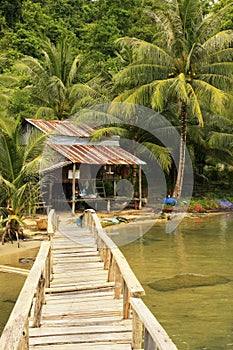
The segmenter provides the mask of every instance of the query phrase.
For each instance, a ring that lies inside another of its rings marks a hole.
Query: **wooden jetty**
[[[165,331],[140,298],[144,294],[144,290],[136,278],[123,255],[103,230],[96,214],[93,210],[86,210],[83,216],[82,227],[78,228],[73,217],[65,218],[58,224],[58,218],[54,210],[51,210],[48,217],[48,232],[51,238],[49,242],[43,242],[35,262],[25,283],[0,339],[0,350],[7,350],[100,350],[129,350],[134,349],[157,350],[178,350]]]

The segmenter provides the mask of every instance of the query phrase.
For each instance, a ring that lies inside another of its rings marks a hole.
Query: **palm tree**
[[[101,94],[95,89],[97,83],[95,79],[90,80],[87,84],[82,83],[78,74],[83,65],[87,62],[86,57],[80,55],[75,55],[72,48],[67,39],[63,39],[56,46],[48,40],[44,42],[44,47],[43,54],[44,58],[43,62],[30,56],[26,56],[17,63],[17,69],[25,71],[29,76],[31,81],[31,85],[24,87],[31,90],[33,100],[38,106],[36,117],[57,117],[59,120],[67,118],[72,112],[73,114],[77,109],[92,103],[97,100],[102,98]]]
[[[115,123],[111,123],[108,125],[103,126],[92,133],[92,141],[97,141],[101,140],[105,137],[113,136],[117,135],[124,139],[133,141],[133,149],[131,150],[134,155],[140,156],[145,150],[150,151],[151,155],[156,158],[158,163],[162,169],[166,172],[168,172],[171,165],[171,158],[170,151],[166,148],[161,145],[150,133],[143,130],[136,126],[132,125],[125,125],[125,121],[122,116],[122,120],[118,120],[119,125],[112,125]],[[137,166],[133,164],[132,180],[132,184],[135,190],[137,171]],[[109,121],[111,121],[111,117]]]
[[[19,221],[26,214],[34,208],[38,200],[40,193],[38,174],[40,160],[46,135],[32,132],[28,137],[27,144],[24,139],[20,122],[12,118],[12,120],[0,118],[0,151],[1,155],[0,160],[0,180],[1,184],[0,191],[0,196],[1,200],[0,204],[2,212],[5,212],[6,203],[9,203],[14,214],[13,219]],[[11,216],[5,220],[9,221],[13,218]]]
[[[207,110],[216,114],[223,114],[227,107],[230,97],[228,93],[232,90],[233,54],[232,42],[233,38],[233,30],[219,31],[221,19],[226,13],[228,8],[221,9],[218,13],[209,15],[204,18],[202,12],[201,0],[164,0],[162,9],[150,14],[156,21],[157,28],[161,29],[159,43],[150,43],[134,38],[123,38],[117,41],[123,46],[131,47],[134,54],[134,61],[116,75],[115,79],[118,87],[128,88],[114,100],[149,106],[158,111],[162,111],[172,103],[176,104],[176,112],[179,119],[181,139],[180,144],[179,166],[174,191],[174,196],[179,198],[181,194],[184,172],[186,142],[187,136],[187,123],[189,118],[195,117],[200,126],[204,126],[203,111]]]

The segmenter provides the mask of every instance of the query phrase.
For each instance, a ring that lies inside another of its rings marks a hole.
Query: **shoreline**
[[[12,243],[7,241],[3,246],[0,242],[0,264],[3,264],[4,257],[8,257],[8,258],[12,255],[21,255],[29,250],[38,248],[39,249],[41,242],[47,239],[47,235],[46,231],[41,231],[35,230],[35,225],[27,228],[27,232],[25,240],[20,240],[20,247],[18,248],[16,240]],[[158,218],[154,212],[150,211],[143,211],[135,210],[125,210],[117,212],[106,213],[104,212],[97,212],[97,214],[101,223],[107,225],[103,225],[103,228],[111,226],[118,225],[118,224],[111,222],[111,218],[122,217],[127,219],[129,223],[137,221],[144,222],[155,220],[161,222],[159,223],[165,222],[169,219],[165,218]],[[194,212],[186,212],[186,213],[183,219],[191,219],[221,215],[233,215],[233,211],[209,211],[204,213]],[[35,218],[29,218],[30,223],[35,222],[41,216],[39,215]],[[77,212],[75,216],[76,218],[83,214],[81,212]],[[174,214],[179,214],[179,212],[174,212]]]

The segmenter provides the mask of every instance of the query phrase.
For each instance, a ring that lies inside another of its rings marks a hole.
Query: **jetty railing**
[[[29,318],[32,318],[32,327],[40,327],[42,307],[45,302],[45,288],[50,286],[52,267],[52,262],[51,241],[46,241],[41,243],[41,245],[35,261],[23,286],[21,291],[0,338],[0,350],[29,350]],[[57,215],[53,209],[48,216],[48,233],[51,238],[53,234],[58,221]]]
[[[115,281],[114,293],[117,300],[123,297],[123,318],[128,319],[132,316],[132,349],[157,350],[177,350],[177,348],[163,328],[141,299],[140,297],[145,295],[145,291],[131,269],[125,257],[117,246],[108,236],[103,229],[95,211],[91,209],[86,209],[82,217],[82,226],[90,229],[95,238],[101,259],[104,263],[104,269],[108,269],[108,281]]]

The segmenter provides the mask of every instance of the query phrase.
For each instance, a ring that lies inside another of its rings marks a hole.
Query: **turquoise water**
[[[233,349],[233,215],[229,214],[222,215],[185,218],[175,232],[169,234],[165,232],[165,224],[160,222],[155,224],[148,232],[134,242],[121,247],[121,249],[146,291],[145,302],[180,350],[222,350]],[[152,288],[148,285],[159,280],[173,277],[181,274],[199,274],[207,276],[217,275],[229,279],[229,283],[179,289],[167,291],[159,291]],[[127,236],[135,234],[135,230],[140,230],[140,226],[137,222],[117,228],[117,235],[111,237],[117,241],[121,235]]]

